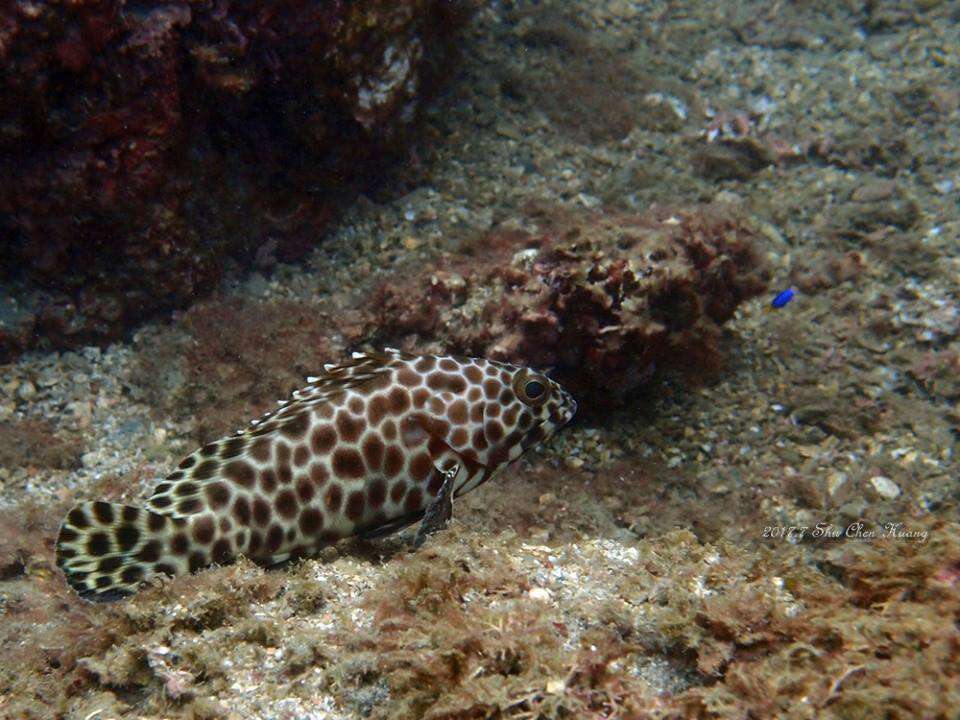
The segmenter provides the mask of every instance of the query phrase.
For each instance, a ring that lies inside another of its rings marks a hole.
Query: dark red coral
[[[339,206],[401,152],[422,101],[449,69],[456,31],[467,18],[464,1],[433,0],[240,3],[219,0],[125,3],[115,0],[80,0],[68,3],[5,3],[0,10],[0,247],[4,258],[0,279],[18,300],[17,313],[0,307],[0,358],[40,340],[59,348],[116,337],[131,324],[163,310],[183,306],[215,287],[227,257],[249,262],[268,243],[281,261],[295,259],[312,247]]]
[[[506,248],[495,234],[486,240],[492,251],[485,257],[459,258],[425,276],[381,287],[374,302],[379,312],[372,333],[380,342],[411,348],[427,346],[553,369],[558,380],[580,397],[596,404],[615,403],[647,380],[655,368],[701,365],[716,356],[719,326],[730,318],[740,303],[765,289],[765,270],[754,248],[755,232],[742,217],[724,208],[707,207],[672,213],[658,212],[643,217],[594,214],[562,214],[542,237],[514,235]],[[462,289],[457,294],[437,290],[452,284]],[[479,255],[485,243],[475,243],[474,254]]]

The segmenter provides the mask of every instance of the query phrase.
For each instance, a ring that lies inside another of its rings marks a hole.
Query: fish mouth
[[[579,403],[571,396],[567,393],[565,393],[564,398],[565,402],[559,414],[560,418],[560,422],[557,423],[556,429],[559,429],[571,422],[577,413],[579,408]]]

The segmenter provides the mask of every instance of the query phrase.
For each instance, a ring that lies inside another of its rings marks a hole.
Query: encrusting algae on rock
[[[454,257],[423,273],[413,273],[382,286],[372,304],[379,311],[372,331],[380,341],[406,347],[439,347],[513,363],[554,368],[558,380],[586,403],[602,406],[617,405],[650,379],[654,369],[689,366],[698,370],[717,364],[720,327],[732,318],[739,305],[765,290],[769,270],[758,249],[757,231],[741,212],[721,204],[682,210],[657,209],[643,216],[550,209],[530,212],[540,232],[494,230],[477,240],[475,256]]]
[[[422,520],[416,542],[444,526],[451,517],[452,499],[477,487],[567,423],[577,411],[577,402],[558,384],[537,372],[493,361],[457,357],[415,356],[389,349],[380,354],[357,354],[347,364],[331,365],[277,409],[235,435],[207,444],[186,458],[156,489],[143,508],[100,501],[81,503],[67,514],[57,542],[57,561],[72,586],[85,596],[109,600],[131,593],[144,581],[156,575],[179,575],[244,555],[265,566],[313,553],[322,546],[349,536],[380,537]]]

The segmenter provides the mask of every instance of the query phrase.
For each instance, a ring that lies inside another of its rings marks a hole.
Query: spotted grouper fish
[[[106,601],[130,594],[155,574],[182,575],[213,563],[224,564],[242,554],[265,566],[312,554],[326,545],[349,536],[381,537],[420,520],[415,546],[451,518],[452,500],[491,479],[528,449],[547,439],[572,418],[578,405],[554,380],[531,370],[484,359],[411,355],[388,349],[382,353],[356,354],[348,363],[325,366],[324,372],[273,411],[234,435],[208,444],[188,456],[157,487],[144,508],[99,501],[79,503],[64,519],[57,543],[57,561],[70,584],[83,596]]]

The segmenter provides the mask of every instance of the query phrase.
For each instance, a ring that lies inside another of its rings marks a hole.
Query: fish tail
[[[134,593],[142,582],[158,574],[179,575],[189,572],[187,528],[191,523],[189,519],[171,517],[137,507],[100,501],[79,503],[68,513],[61,526],[56,545],[56,559],[68,582],[82,597],[103,601],[114,600]]]

